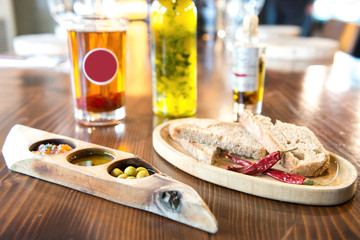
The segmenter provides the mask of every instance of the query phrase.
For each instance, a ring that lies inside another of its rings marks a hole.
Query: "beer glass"
[[[68,38],[69,55],[71,66],[71,77],[74,111],[75,119],[80,123],[87,126],[94,126],[113,125],[119,123],[125,116],[125,107],[124,103],[125,95],[125,58],[126,50],[125,46],[128,21],[120,16],[113,16],[108,13],[102,1],[70,0],[48,0],[51,12],[58,23],[67,30]]]

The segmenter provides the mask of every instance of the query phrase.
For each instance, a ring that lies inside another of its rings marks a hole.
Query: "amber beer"
[[[70,53],[72,68],[72,84],[74,103],[75,118],[81,123],[85,125],[110,125],[118,123],[125,115],[124,99],[125,95],[125,52],[126,28],[121,29],[97,31],[85,30],[69,30],[68,34]]]

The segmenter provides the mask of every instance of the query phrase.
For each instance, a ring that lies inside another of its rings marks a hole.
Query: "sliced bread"
[[[325,172],[329,168],[330,162],[330,156],[328,151],[323,146],[312,131],[306,127],[297,126],[289,123],[284,123],[278,120],[273,124],[270,118],[260,115],[254,115],[245,109],[240,115],[240,120],[250,134],[269,152],[288,149],[297,148],[296,150],[286,153],[280,164],[293,173],[305,176],[318,176]]]
[[[185,139],[191,142],[217,147],[238,155],[253,158],[257,160],[265,157],[267,152],[264,147],[249,134],[241,123],[225,122],[209,119],[186,118],[186,119],[177,120],[169,125],[169,134],[174,139]]]
[[[175,139],[182,147],[182,148],[194,158],[199,161],[208,164],[213,165],[218,155],[217,147],[207,145],[198,143],[190,142],[189,140],[183,139]]]

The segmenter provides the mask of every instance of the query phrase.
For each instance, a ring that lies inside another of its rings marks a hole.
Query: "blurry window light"
[[[75,2],[74,5],[74,9],[75,13],[79,14],[80,15],[90,15],[94,12],[93,7],[91,2],[85,1],[87,2]]]
[[[327,74],[328,74],[328,69],[326,66],[318,65],[312,65],[314,66],[309,66],[304,77],[305,77],[304,87],[304,91],[306,92],[305,96],[306,100],[314,105],[318,105],[319,100],[321,92],[325,82]]]
[[[355,62],[354,61],[351,57],[342,52],[337,52],[334,58],[334,63],[331,69],[329,77],[326,84],[327,89],[334,92],[343,92],[350,89],[353,76],[351,75],[353,71]]]
[[[341,21],[347,22],[358,23],[360,24],[360,11],[359,13],[360,5],[360,0],[315,0],[313,8],[313,17],[320,21],[327,21],[331,19],[337,19]]]
[[[144,19],[147,17],[148,9],[148,4],[146,0],[116,0],[114,1],[104,0],[103,4],[104,6],[104,10],[108,14],[114,16],[123,16],[131,20],[137,20]]]

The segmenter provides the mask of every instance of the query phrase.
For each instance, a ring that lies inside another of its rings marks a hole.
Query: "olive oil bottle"
[[[153,89],[153,111],[156,115],[168,117],[180,117],[191,116],[196,113],[197,103],[197,59],[196,42],[197,10],[193,0],[155,0],[152,4],[150,12],[151,44],[152,73]]]
[[[233,54],[233,62],[231,79],[231,83],[233,92],[234,106],[234,121],[239,121],[239,113],[245,109],[249,110],[255,114],[260,114],[262,109],[263,94],[264,90],[265,70],[265,46],[260,43],[257,37],[258,17],[255,15],[246,15],[243,20],[243,24],[242,29],[243,33],[240,41],[235,42]]]

